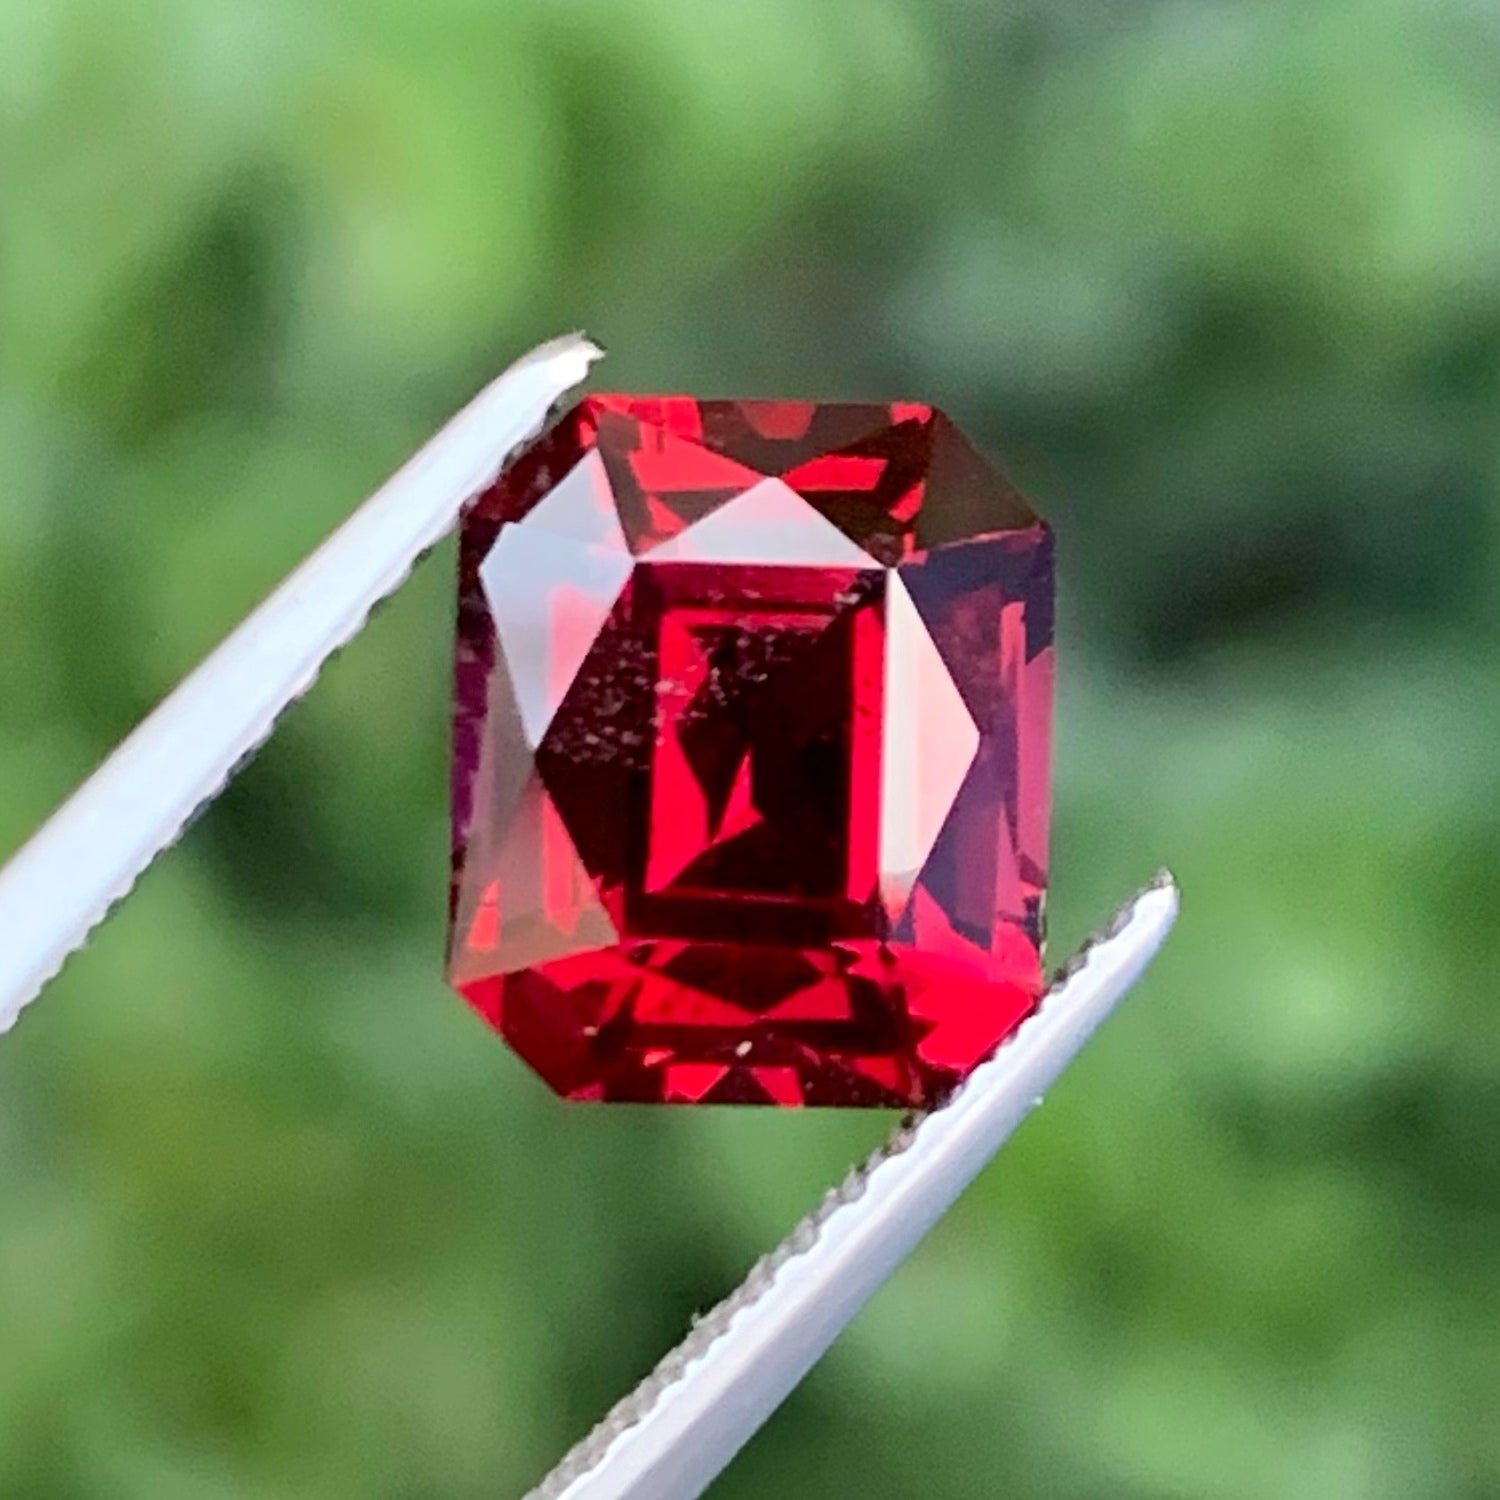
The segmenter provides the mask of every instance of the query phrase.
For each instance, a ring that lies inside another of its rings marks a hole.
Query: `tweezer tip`
[[[584,370],[604,356],[605,350],[580,329],[546,341],[533,349],[522,359],[521,364],[541,363],[562,356],[575,356],[581,359]]]

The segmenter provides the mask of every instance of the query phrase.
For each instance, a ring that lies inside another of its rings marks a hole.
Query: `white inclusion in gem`
[[[754,565],[791,565],[873,568],[880,564],[822,515],[782,480],[767,477],[646,554],[653,563],[673,561]]]
[[[600,455],[591,451],[519,522],[505,525],[478,572],[511,677],[525,740],[533,748],[539,745],[557,709],[629,577],[633,566]]]
[[[880,826],[880,882],[882,899],[891,921],[898,920],[910,899],[913,885],[925,864],[977,752],[980,734],[903,582],[894,571],[888,574],[886,600],[886,668],[882,739]]]

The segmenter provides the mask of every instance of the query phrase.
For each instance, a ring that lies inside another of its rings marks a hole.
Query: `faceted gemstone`
[[[927,406],[745,402],[591,395],[528,447],[471,507],[462,528],[456,678],[450,981],[554,1089],[572,1099],[922,1106],[964,1078],[1031,1009],[1040,990],[1052,679],[1052,550],[1049,530],[943,414]]]

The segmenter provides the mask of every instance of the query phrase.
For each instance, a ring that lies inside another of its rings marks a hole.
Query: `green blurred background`
[[[1052,953],[1058,959],[1162,862],[1180,875],[1186,914],[1158,968],[1015,1142],[712,1492],[717,1496],[1478,1499],[1500,1494],[1500,693],[1500,12],[1460,0],[745,0],[0,0],[0,855],[10,852],[172,682],[475,387],[536,338],[581,325],[611,350],[597,383],[614,388],[937,399],[1008,464],[1059,529],[1063,598]],[[878,1115],[566,1108],[442,986],[450,553],[431,560],[0,1049],[0,1496],[36,1500],[478,1500],[523,1490],[888,1127]]]

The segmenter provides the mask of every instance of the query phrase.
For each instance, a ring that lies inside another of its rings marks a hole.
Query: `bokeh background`
[[[1481,1500],[1500,1491],[1500,255],[1500,12],[1457,0],[116,0],[0,0],[0,854],[8,853],[169,685],[449,412],[531,340],[582,325],[611,349],[599,383],[617,388],[937,399],[1008,463],[1059,529],[1063,575],[1052,954],[1058,959],[1162,862],[1180,875],[1186,914],[1161,964],[992,1169],[715,1488],[714,1496]],[[520,1493],[890,1125],[875,1115],[565,1108],[441,984],[451,554],[443,551],[373,623],[241,778],[0,1047],[0,1496],[33,1500],[463,1500]]]

